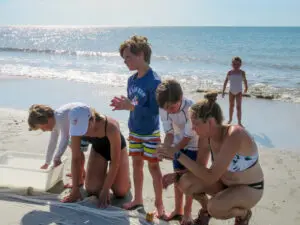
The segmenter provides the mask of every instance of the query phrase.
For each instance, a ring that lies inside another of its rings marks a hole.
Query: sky
[[[300,26],[300,0],[196,0],[0,0],[0,25],[88,25],[111,26]]]

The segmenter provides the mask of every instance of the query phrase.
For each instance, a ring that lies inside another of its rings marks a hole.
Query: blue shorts
[[[197,153],[198,153],[197,151],[193,151],[185,149],[181,149],[180,151],[191,159],[195,161],[196,161],[197,157]],[[186,169],[179,161],[175,160],[173,160],[173,166],[174,170],[182,170]]]

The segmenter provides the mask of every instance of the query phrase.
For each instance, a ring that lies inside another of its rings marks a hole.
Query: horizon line
[[[81,27],[100,27],[121,28],[130,28],[135,27],[135,28],[156,27],[233,27],[254,28],[268,28],[272,27],[277,28],[299,28],[300,26],[300,25],[295,26],[279,25],[87,25],[89,24],[83,25],[51,25],[31,24],[8,24],[4,25],[0,24],[0,27],[67,27],[72,28],[72,27],[76,28]]]

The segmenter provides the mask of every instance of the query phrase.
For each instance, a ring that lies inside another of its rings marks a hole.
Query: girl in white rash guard
[[[71,166],[72,176],[71,193],[60,200],[63,202],[75,202],[83,197],[80,192],[80,188],[84,184],[86,190],[89,195],[95,195],[99,198],[98,206],[105,208],[110,204],[110,189],[116,197],[124,197],[128,192],[130,188],[130,181],[128,156],[126,148],[126,141],[120,130],[119,123],[112,118],[100,114],[92,108],[82,103],[71,103],[60,108],[62,121],[60,124],[64,129],[68,128],[68,137],[70,134],[70,148],[72,152]],[[28,121],[29,127],[34,130],[39,129],[44,131],[51,130],[57,125],[56,111],[45,105],[33,105],[30,109]],[[82,151],[82,140],[92,145],[87,166],[87,170],[86,180],[83,179],[84,171],[84,155]]]
[[[53,165],[58,166],[61,162],[61,158],[69,144],[69,128],[70,126],[68,118],[69,114],[69,111],[75,107],[85,105],[85,104],[78,102],[69,103],[62,106],[55,110],[50,107],[45,105],[35,104],[31,106],[29,110],[29,114],[28,123],[32,125],[30,130],[40,129],[43,131],[51,131],[51,134],[46,154],[45,164],[41,166],[41,169],[47,169],[53,160]],[[81,147],[82,151],[87,149],[88,143],[83,141],[82,140]],[[56,149],[59,135],[60,137],[60,142],[57,150],[55,156],[54,153]],[[36,124],[36,119],[38,119],[39,124],[37,126],[33,125]],[[81,184],[83,182],[84,173],[83,175]],[[83,158],[84,159],[84,155],[82,152]],[[71,187],[70,185],[65,187]],[[83,167],[84,165],[84,160],[83,161]]]

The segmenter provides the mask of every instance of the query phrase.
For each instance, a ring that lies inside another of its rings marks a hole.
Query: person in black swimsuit
[[[129,166],[128,155],[126,149],[126,142],[124,136],[121,134],[118,122],[111,118],[108,118],[99,114],[92,108],[80,106],[82,107],[76,107],[70,111],[69,115],[72,156],[72,190],[69,196],[68,196],[61,201],[66,202],[73,202],[81,198],[79,189],[80,185],[79,181],[80,169],[80,162],[81,158],[80,145],[81,141],[86,141],[92,145],[92,149],[89,156],[86,178],[85,179],[85,187],[88,193],[99,197],[99,207],[105,207],[109,204],[110,188],[116,196],[123,197],[127,194],[130,188]]]

